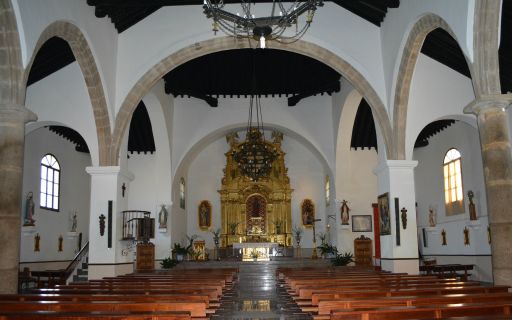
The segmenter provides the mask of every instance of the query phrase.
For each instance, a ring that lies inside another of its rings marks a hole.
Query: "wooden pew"
[[[128,312],[124,311],[99,313],[93,312],[68,312],[46,311],[38,311],[34,312],[30,311],[27,312],[22,311],[18,312],[5,312],[0,315],[0,320],[31,320],[35,319],[42,320],[60,319],[81,320],[86,320],[90,319],[99,320],[146,320],[150,319],[155,320],[187,320],[192,319],[189,312],[177,311],[160,311],[148,313],[144,312]]]

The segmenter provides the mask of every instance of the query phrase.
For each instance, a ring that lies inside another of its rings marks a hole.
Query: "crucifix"
[[[313,227],[313,244],[312,259],[318,259],[318,257],[316,249],[316,237],[315,226],[316,222],[321,221],[321,219],[314,219],[310,221]]]
[[[123,183],[121,188],[122,190],[122,196],[124,199],[125,193],[126,188],[125,183]]]

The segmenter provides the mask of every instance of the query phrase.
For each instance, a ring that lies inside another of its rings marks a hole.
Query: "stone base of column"
[[[91,280],[101,279],[104,277],[113,277],[121,275],[129,274],[134,272],[134,263],[123,263],[121,264],[89,264],[88,269],[88,279]]]
[[[413,275],[419,274],[419,259],[412,259],[394,258],[396,259],[390,258],[381,258],[381,267],[383,271],[387,271],[397,273],[407,273]]]

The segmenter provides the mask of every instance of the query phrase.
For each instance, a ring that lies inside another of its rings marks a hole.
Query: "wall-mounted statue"
[[[341,224],[344,225],[349,225],[349,220],[350,218],[349,213],[350,209],[347,204],[347,202],[346,200],[342,200],[341,213]]]
[[[168,212],[164,204],[162,204],[161,207],[161,209],[158,216],[159,225],[159,229],[163,229],[167,228],[167,224]]]
[[[33,199],[33,192],[28,192],[26,199],[25,213],[24,218],[24,222],[23,226],[33,226],[35,225],[35,221],[33,218],[35,205]]]
[[[436,213],[435,209],[431,206],[429,208],[429,226],[431,227],[435,227],[437,222],[436,219]]]
[[[472,190],[469,190],[467,194],[468,194],[469,204],[469,210],[470,220],[477,220],[477,217],[475,205],[473,202],[473,200],[474,194]]]

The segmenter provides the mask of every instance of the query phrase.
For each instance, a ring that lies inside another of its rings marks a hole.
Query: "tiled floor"
[[[230,291],[228,291],[221,301],[221,305],[215,314],[211,319],[233,319],[240,320],[251,319],[268,320],[272,319],[281,320],[293,320],[312,319],[309,315],[302,313],[301,311],[291,298],[279,284],[276,274],[276,269],[281,264],[270,262],[248,262],[239,264],[239,273],[238,280]]]

